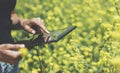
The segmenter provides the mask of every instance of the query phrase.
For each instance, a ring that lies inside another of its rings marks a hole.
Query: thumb
[[[24,28],[25,30],[33,34],[35,34],[37,32],[28,25],[25,25]]]

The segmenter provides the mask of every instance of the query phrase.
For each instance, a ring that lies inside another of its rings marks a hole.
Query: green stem
[[[118,15],[120,16],[118,5],[116,1],[114,0],[116,10]]]

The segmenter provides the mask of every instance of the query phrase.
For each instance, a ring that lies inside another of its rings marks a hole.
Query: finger
[[[41,30],[46,33],[49,33],[49,31],[45,28],[46,27],[39,22],[37,21],[31,21],[31,24],[36,26],[37,25],[39,29],[40,30]]]
[[[21,56],[20,52],[16,51],[9,50],[5,50],[4,52],[4,56],[6,56],[7,57],[6,62],[12,63],[13,64],[17,64],[21,58]]]
[[[28,25],[25,25],[24,28],[25,30],[33,34],[35,34],[37,32]]]
[[[37,21],[43,25],[45,25],[42,19],[38,17],[37,20]]]
[[[4,50],[18,50],[23,47],[25,47],[25,45],[23,44],[6,44],[3,46]]]
[[[46,33],[43,29],[39,28],[38,29],[38,33]]]
[[[36,23],[38,26],[38,30],[44,33],[49,33],[49,31],[44,27],[46,26],[39,24],[41,23]]]
[[[46,26],[39,26],[39,30],[40,30],[46,33],[50,33],[49,32],[45,27]]]
[[[12,50],[4,50],[4,53],[10,57],[12,58],[16,58],[20,56],[21,55],[20,52]]]
[[[43,25],[45,25],[43,21],[40,17],[36,17],[38,18],[33,18],[30,20],[34,22],[35,21],[41,23]]]
[[[49,33],[49,32],[45,27],[43,22],[41,22],[43,21],[38,18],[36,20],[35,18],[31,20],[30,23],[34,25],[37,25],[40,29],[38,30],[42,29],[45,33]]]

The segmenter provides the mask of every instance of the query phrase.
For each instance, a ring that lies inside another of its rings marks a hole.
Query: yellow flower
[[[28,49],[26,48],[20,48],[19,51],[20,52],[22,57],[26,56],[28,53]]]
[[[33,69],[31,73],[38,73],[39,71],[40,70],[34,69]]]
[[[72,24],[73,26],[82,27],[83,27],[83,26],[82,22],[74,22],[76,23]]]
[[[116,15],[117,16],[113,16],[114,23],[115,22],[120,22],[120,16]]]
[[[104,29],[111,30],[113,26],[109,23],[105,22],[107,23],[103,23],[102,22],[101,27],[103,27]]]
[[[120,32],[116,31],[111,31],[110,34],[112,38],[117,40],[120,39]]]
[[[115,11],[115,7],[110,7],[109,10],[110,12],[114,12]]]
[[[116,67],[115,68],[119,69],[120,67],[120,56],[116,57],[111,60],[112,64]]]
[[[97,19],[98,23],[102,23],[103,20],[100,18]]]

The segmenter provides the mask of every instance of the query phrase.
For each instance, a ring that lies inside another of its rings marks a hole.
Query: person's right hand
[[[17,64],[21,58],[21,52],[20,54],[19,49],[25,47],[25,45],[23,44],[1,44],[0,47],[0,61],[1,61],[12,64]]]

